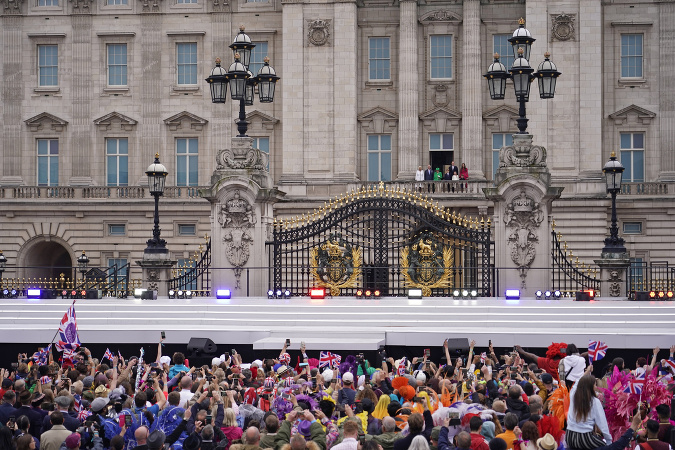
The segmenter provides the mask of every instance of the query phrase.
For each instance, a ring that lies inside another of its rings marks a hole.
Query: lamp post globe
[[[494,52],[494,61],[488,68],[488,72],[483,76],[487,79],[491,100],[500,100],[505,98],[506,80],[510,78],[510,76],[505,67],[499,60],[499,54]]]
[[[77,259],[78,268],[79,270],[82,274],[84,276],[88,269],[89,259],[87,255],[86,256],[85,251],[82,251],[82,253]]]
[[[242,64],[247,68],[249,67],[252,50],[256,45],[251,40],[249,36],[244,32],[245,28],[242,24],[239,32],[235,37],[234,41],[229,47],[233,50],[233,55],[235,59],[239,57]]]
[[[264,57],[264,64],[259,71],[257,75],[259,91],[259,99],[261,103],[270,103],[274,101],[275,86],[280,77],[277,76],[274,68],[269,65],[269,57]]]
[[[168,174],[166,167],[160,163],[159,154],[156,153],[154,162],[148,168],[145,173],[148,177],[149,193],[154,196],[155,203],[154,218],[153,238],[147,241],[147,246],[143,253],[152,254],[161,254],[168,253],[165,240],[161,239],[161,231],[159,227],[159,211],[158,209],[159,197],[163,195],[166,178]]]
[[[540,98],[545,99],[553,98],[555,93],[556,83],[557,79],[561,74],[554,63],[549,60],[550,54],[549,52],[544,52],[545,60],[539,64],[536,74],[539,88]]]
[[[610,236],[604,240],[604,247],[601,253],[612,253],[617,254],[622,253],[626,253],[625,242],[623,238],[619,237],[618,230],[616,208],[616,197],[621,189],[622,177],[625,167],[617,159],[613,151],[610,158],[603,168],[603,172],[605,176],[606,186],[606,191],[612,195],[612,210],[610,230]]]
[[[530,57],[530,53],[532,44],[536,39],[533,38],[529,30],[525,28],[525,21],[522,17],[519,21],[519,27],[513,32],[512,37],[508,39],[512,46],[514,58],[518,58],[518,49],[523,47],[524,53],[524,58],[529,61]]]
[[[211,75],[206,80],[210,85],[212,103],[225,103],[226,99],[227,87],[226,70],[222,67],[220,58],[216,58],[216,66],[212,70]]]

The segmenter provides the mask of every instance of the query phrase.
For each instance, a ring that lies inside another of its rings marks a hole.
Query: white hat
[[[222,362],[220,358],[218,357],[214,357],[212,360],[211,365],[214,366],[219,366]]]
[[[258,368],[262,368],[263,364],[261,360],[259,359],[257,359],[252,362],[252,365],[256,365]]]
[[[426,376],[424,372],[420,370],[418,370],[415,372],[415,376],[416,380],[420,381],[424,383],[426,382]]]
[[[323,371],[322,376],[325,382],[329,382],[333,379],[334,375],[333,370],[327,368]]]
[[[358,377],[358,381],[357,384],[359,387],[364,386],[365,382],[365,375],[362,375]]]
[[[171,364],[171,358],[168,356],[162,356],[160,359],[160,364],[164,365],[165,364]]]
[[[342,378],[343,382],[350,383],[352,383],[354,380],[353,374],[351,372],[347,372],[343,374]]]

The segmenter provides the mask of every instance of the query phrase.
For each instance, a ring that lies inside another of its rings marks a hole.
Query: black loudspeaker
[[[102,298],[102,293],[100,290],[90,289],[86,291],[86,299],[98,299]]]
[[[211,339],[207,338],[196,338],[192,337],[194,338],[190,338],[187,348],[188,352],[193,355],[206,354],[212,354],[217,352],[217,346]]]
[[[468,355],[470,347],[468,338],[448,338],[447,341],[449,351],[452,353],[464,355]]]
[[[54,299],[57,297],[57,293],[55,290],[49,289],[41,289],[40,292],[40,299]]]
[[[649,292],[643,291],[641,292],[635,292],[635,296],[634,300],[637,301],[650,301]]]
[[[141,299],[148,300],[156,300],[157,298],[157,291],[153,290],[146,290],[141,293]]]
[[[590,301],[591,299],[590,293],[586,291],[579,291],[577,292],[576,293],[576,301]]]

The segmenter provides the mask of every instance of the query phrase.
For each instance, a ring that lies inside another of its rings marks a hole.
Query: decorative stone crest
[[[216,159],[216,170],[223,170],[228,168],[233,169],[247,169],[264,170],[267,166],[267,161],[268,155],[258,149],[251,148],[240,149],[236,148],[228,149],[219,150]]]
[[[522,167],[528,167],[535,166],[546,167],[546,151],[544,147],[540,146],[531,145],[532,139],[531,135],[523,134],[514,134],[514,140],[513,145],[500,148],[499,154],[499,167],[515,166]]]
[[[361,274],[362,256],[361,248],[353,247],[339,235],[331,234],[325,243],[311,249],[310,254],[310,259],[311,271],[314,278],[320,286],[329,288],[332,296],[339,296],[341,288],[357,287]]]
[[[442,245],[431,233],[425,231],[412,244],[401,251],[401,265],[404,283],[408,287],[421,288],[424,296],[430,296],[433,288],[447,288],[450,284],[450,272],[453,262],[453,255],[451,249]]]
[[[140,0],[142,3],[143,8],[143,12],[159,12],[159,5],[162,0]]]
[[[536,256],[536,252],[535,245],[538,241],[536,230],[544,219],[544,215],[538,202],[527,195],[523,188],[518,196],[514,198],[512,202],[507,205],[504,216],[504,220],[506,224],[511,258],[518,269],[521,280],[521,290],[526,288],[525,281],[529,268]]]
[[[229,6],[229,1],[227,0],[213,0],[213,10],[217,12],[222,12],[227,10]]]
[[[449,99],[447,94],[448,86],[444,84],[439,84],[434,86],[434,94],[432,100],[434,106],[441,107],[447,106],[449,102]]]
[[[257,220],[253,209],[250,203],[246,199],[241,198],[239,190],[235,190],[234,195],[221,206],[218,215],[218,221],[224,232],[222,241],[225,245],[225,254],[228,261],[234,268],[236,283],[235,289],[240,289],[240,279],[243,267],[248,261],[250,254],[250,247],[253,243],[253,238],[249,232],[254,226]]]
[[[23,0],[2,0],[3,10],[3,14],[21,14],[21,5],[23,2]]]
[[[609,280],[609,293],[611,297],[619,297],[621,293],[621,283],[622,281],[619,275],[619,271],[615,270],[611,270]]]
[[[332,20],[330,19],[318,19],[314,20],[308,20],[308,27],[307,38],[309,43],[315,46],[322,46],[327,44],[331,35],[330,29]]]
[[[575,26],[576,14],[568,14],[563,13],[559,14],[552,14],[551,17],[552,25],[551,34],[551,38],[557,40],[562,41],[575,40]]]
[[[147,278],[148,284],[148,289],[151,290],[158,290],[158,283],[160,280],[159,272],[155,269],[149,269],[148,272]]]
[[[82,14],[83,13],[87,14],[91,13],[89,6],[90,3],[93,3],[93,0],[70,0],[70,1],[73,5],[73,12]]]

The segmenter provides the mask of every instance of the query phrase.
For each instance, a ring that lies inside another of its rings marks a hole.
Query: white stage
[[[76,309],[78,326],[82,341],[88,343],[156,343],[160,331],[166,331],[168,343],[185,343],[192,337],[209,337],[217,344],[252,344],[254,349],[279,349],[285,338],[290,338],[296,345],[304,339],[309,350],[376,350],[380,344],[396,346],[437,346],[447,337],[466,337],[476,340],[478,346],[487,346],[490,338],[496,347],[508,347],[517,344],[527,347],[546,347],[553,341],[572,341],[582,343],[592,339],[604,341],[612,348],[667,348],[675,343],[675,302],[639,302],[600,300],[589,302],[575,302],[570,299],[550,300],[487,298],[460,300],[449,298],[426,298],[418,301],[402,298],[360,299],[341,297],[311,300],[305,296],[285,300],[272,300],[265,298],[234,298],[226,301],[210,298],[141,300],[107,298],[96,300],[77,300]],[[49,343],[71,301],[61,299],[47,300],[4,299],[0,303],[0,343]]]

